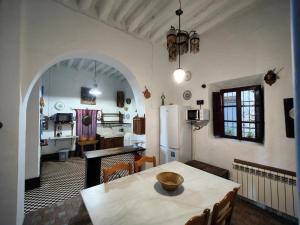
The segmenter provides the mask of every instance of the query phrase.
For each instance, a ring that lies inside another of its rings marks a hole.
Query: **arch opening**
[[[132,73],[126,66],[116,60],[104,55],[97,55],[79,54],[69,54],[55,58],[50,62],[42,66],[31,82],[23,99],[22,110],[23,117],[25,115],[25,120],[20,121],[22,128],[27,137],[19,140],[20,145],[25,145],[25,155],[23,154],[25,158],[24,162],[25,169],[28,163],[31,166],[40,164],[40,156],[38,156],[39,159],[37,163],[32,161],[28,162],[29,157],[28,154],[28,138],[28,134],[32,127],[31,123],[25,122],[28,121],[28,115],[32,116],[32,112],[28,111],[32,109],[31,100],[33,94],[38,95],[38,99],[40,100],[41,94],[41,86],[47,86],[47,78],[57,76],[59,75],[54,71],[59,69],[59,67],[64,67],[69,64],[75,68],[81,68],[86,70],[86,73],[94,74],[94,69],[93,62],[96,62],[96,71],[101,67],[112,74],[111,76],[119,79],[119,83],[123,83],[131,88],[132,93],[132,97],[134,100],[136,111],[134,112],[140,116],[144,116],[145,112],[144,101],[142,91],[135,76]],[[53,100],[55,93],[50,93],[48,88],[48,97],[52,95],[52,111],[47,108],[47,115],[50,116],[60,111],[58,108],[54,109],[56,100]],[[97,105],[87,105],[87,107],[82,105],[80,108],[84,108],[97,109]],[[40,175],[40,171],[37,173],[29,174],[25,174],[26,178],[31,178],[30,176]],[[72,110],[71,106],[66,106],[65,110],[68,114]],[[39,136],[38,141],[40,145],[41,135],[35,132],[31,135]],[[140,137],[139,141],[145,141],[145,135]],[[38,130],[40,131],[42,125],[39,120]],[[38,152],[34,152],[30,154],[39,154],[40,150],[39,148]],[[93,81],[92,77],[88,77],[89,82]],[[97,80],[103,81],[100,76]],[[79,62],[79,60],[84,60],[87,62]],[[50,101],[48,98],[47,102],[50,106]],[[130,117],[131,121],[133,117],[131,113]],[[34,167],[39,170],[39,166]],[[38,115],[40,112],[40,108],[39,106]],[[109,113],[109,111],[104,111],[105,113]],[[36,156],[30,159],[36,159]],[[92,87],[89,83],[88,87]],[[97,100],[101,101],[101,97]],[[123,108],[121,111],[125,113]],[[100,89],[104,87],[101,85]],[[37,125],[33,128],[36,129]],[[84,83],[83,86],[87,86]],[[47,90],[47,87],[43,88]],[[21,148],[20,151],[24,151]],[[27,170],[24,171],[27,173]],[[25,211],[26,213],[26,206]]]

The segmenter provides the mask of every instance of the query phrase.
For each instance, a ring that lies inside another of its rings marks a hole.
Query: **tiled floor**
[[[52,189],[42,189],[48,191],[50,190],[53,195],[63,189],[73,190],[72,194],[66,194],[64,201],[58,200],[54,203],[48,202],[47,198],[51,199],[51,195],[43,195],[43,193],[36,191],[36,201],[41,202],[45,201],[51,204],[47,206],[47,207],[28,212],[25,216],[24,225],[92,225],[79,193],[79,189],[83,188],[83,178],[79,178],[84,175],[84,161],[78,158],[74,158],[65,163],[55,162],[50,162],[46,164],[46,167],[43,173],[48,179],[45,178],[45,186],[44,188],[57,185],[57,187]],[[255,206],[238,198],[236,202],[231,225],[296,225],[297,223],[286,220],[282,218]],[[51,184],[50,180],[58,182]],[[63,194],[57,194],[62,198]],[[62,182],[62,177],[66,182]],[[27,202],[29,199],[27,193]],[[74,176],[74,179],[69,178]],[[79,187],[73,187],[77,185]],[[39,197],[39,193],[42,195]]]
[[[84,188],[84,168],[85,163],[83,159],[79,158],[72,158],[65,162],[55,162],[49,161],[43,163],[41,181],[41,187],[25,192],[25,214],[29,213],[30,211],[34,211],[40,208],[43,208],[54,204],[71,198],[78,195],[80,190]]]
[[[43,162],[41,181],[41,187],[25,192],[25,214],[32,212],[38,209],[46,207],[69,199],[73,197],[78,196],[80,191],[84,188],[85,166],[85,160],[78,157],[74,157],[67,160],[66,162],[52,161]],[[131,162],[133,166],[134,154],[123,154],[125,155],[120,155],[103,159],[101,166],[101,172],[104,167],[109,167],[118,162]],[[110,180],[112,180],[120,177],[126,175],[127,171],[120,171],[110,176]],[[104,179],[101,177],[100,182]]]

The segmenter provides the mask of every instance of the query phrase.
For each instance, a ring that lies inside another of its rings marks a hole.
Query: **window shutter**
[[[212,101],[213,99],[213,130],[214,136],[223,136],[224,132],[223,112],[222,103],[222,95],[218,92],[213,92]]]
[[[256,130],[256,139],[261,142],[263,141],[264,135],[264,115],[263,100],[264,102],[263,92],[261,87],[256,87],[255,90],[255,112]]]

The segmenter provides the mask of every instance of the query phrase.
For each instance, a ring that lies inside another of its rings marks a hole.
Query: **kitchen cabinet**
[[[114,148],[119,147],[123,147],[124,145],[124,138],[123,136],[121,137],[115,137],[107,138],[101,137],[100,140],[100,149]]]

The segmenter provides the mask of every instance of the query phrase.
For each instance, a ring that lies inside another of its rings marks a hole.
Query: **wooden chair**
[[[112,167],[108,168],[104,168],[103,171],[103,177],[104,183],[108,182],[109,180],[109,176],[110,176],[114,173],[118,171],[125,170],[127,170],[130,176],[132,173],[132,168],[131,163],[116,163],[118,164],[114,164]]]
[[[201,215],[199,216],[195,216],[188,220],[185,224],[186,225],[207,225],[209,220],[210,211],[209,209],[205,209]]]
[[[153,163],[153,167],[156,167],[156,158],[155,156],[151,157],[147,156],[142,156],[140,160],[136,161],[135,160],[134,167],[135,172],[139,172],[141,171],[141,167],[147,162]]]
[[[238,188],[233,189],[235,190],[229,192],[220,202],[215,204],[213,208],[212,215],[211,225],[229,225],[231,220],[232,215],[234,206],[234,202],[238,191]]]

